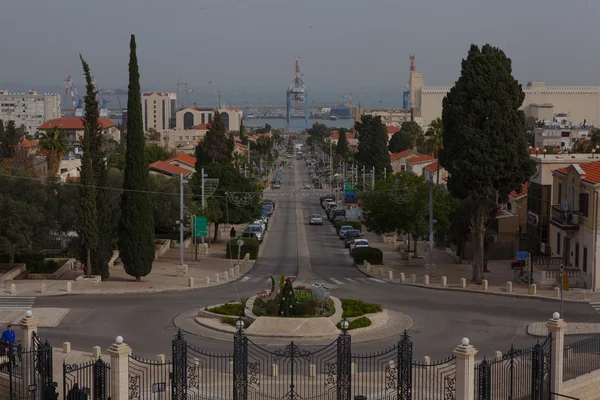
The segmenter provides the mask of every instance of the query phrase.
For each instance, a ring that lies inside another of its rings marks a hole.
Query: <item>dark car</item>
[[[362,237],[360,230],[349,230],[344,233],[345,240],[345,248],[349,248],[352,241],[356,239],[358,239]]]
[[[241,237],[243,237],[255,239],[259,241],[260,243],[260,239],[257,234],[258,233],[252,232],[250,232],[246,231],[241,234]]]
[[[267,206],[271,206],[274,210],[275,208],[275,204],[273,200],[269,199],[265,199],[264,201],[263,199],[263,207]]]

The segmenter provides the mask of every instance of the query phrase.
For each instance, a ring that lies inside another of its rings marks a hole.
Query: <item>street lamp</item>
[[[240,259],[241,249],[244,244],[244,241],[241,239],[240,239],[235,243],[237,243],[238,249],[238,265],[240,265]]]
[[[241,333],[245,325],[245,324],[241,316],[239,316],[235,324],[236,328],[237,329],[239,333]]]
[[[429,186],[429,240],[428,263],[428,268],[434,268],[433,259],[433,243],[434,239],[433,228],[434,223],[433,216],[433,172],[429,172],[427,181]]]
[[[344,334],[346,334],[348,329],[350,325],[346,318],[347,317],[344,317],[340,324],[340,326]]]

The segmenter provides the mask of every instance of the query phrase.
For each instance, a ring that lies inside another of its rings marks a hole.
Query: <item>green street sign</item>
[[[195,237],[207,237],[208,235],[208,222],[206,217],[195,217],[193,227],[193,232]]]

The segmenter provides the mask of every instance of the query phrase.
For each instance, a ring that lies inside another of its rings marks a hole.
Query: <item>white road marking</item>
[[[329,280],[336,284],[337,284],[341,285],[345,283],[334,278],[329,278]]]
[[[243,282],[244,282],[250,279],[250,277],[246,276],[242,277],[239,281],[240,283]]]
[[[30,309],[33,307],[36,297],[0,297],[0,309]]]
[[[358,284],[359,282],[356,281],[351,278],[345,278],[346,280],[352,283]]]
[[[384,283],[382,284],[388,283],[382,280],[380,280],[376,278],[367,278],[370,280],[377,283]]]

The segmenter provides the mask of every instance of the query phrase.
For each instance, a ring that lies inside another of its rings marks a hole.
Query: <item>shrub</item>
[[[217,314],[232,316],[240,316],[244,314],[245,305],[241,303],[237,302],[231,302],[218,306],[210,308],[206,308],[206,311]]]
[[[378,265],[383,264],[383,254],[381,249],[373,247],[360,247],[352,250],[352,256],[356,264],[361,264],[366,261],[372,264]]]
[[[231,259],[238,259],[238,248],[237,241],[240,239],[244,240],[244,245],[241,247],[239,256],[240,260],[244,258],[246,254],[250,254],[250,259],[254,261],[257,257],[259,248],[259,244],[258,240],[251,238],[232,238],[234,239],[229,240],[226,247],[226,258]]]
[[[349,324],[348,330],[351,330],[360,328],[364,328],[369,326],[373,323],[372,322],[369,318],[365,317],[361,317],[348,322],[350,323]],[[341,329],[341,320],[336,326],[340,329]]]
[[[362,231],[362,225],[360,221],[346,220],[344,221],[339,221],[335,222],[335,226],[337,234],[339,234],[339,231],[342,226],[349,225],[353,227],[355,229]]]
[[[376,313],[382,311],[382,307],[378,304],[366,303],[360,300],[350,299],[341,299],[342,306],[343,312],[343,317],[350,318],[362,316],[366,314]]]

